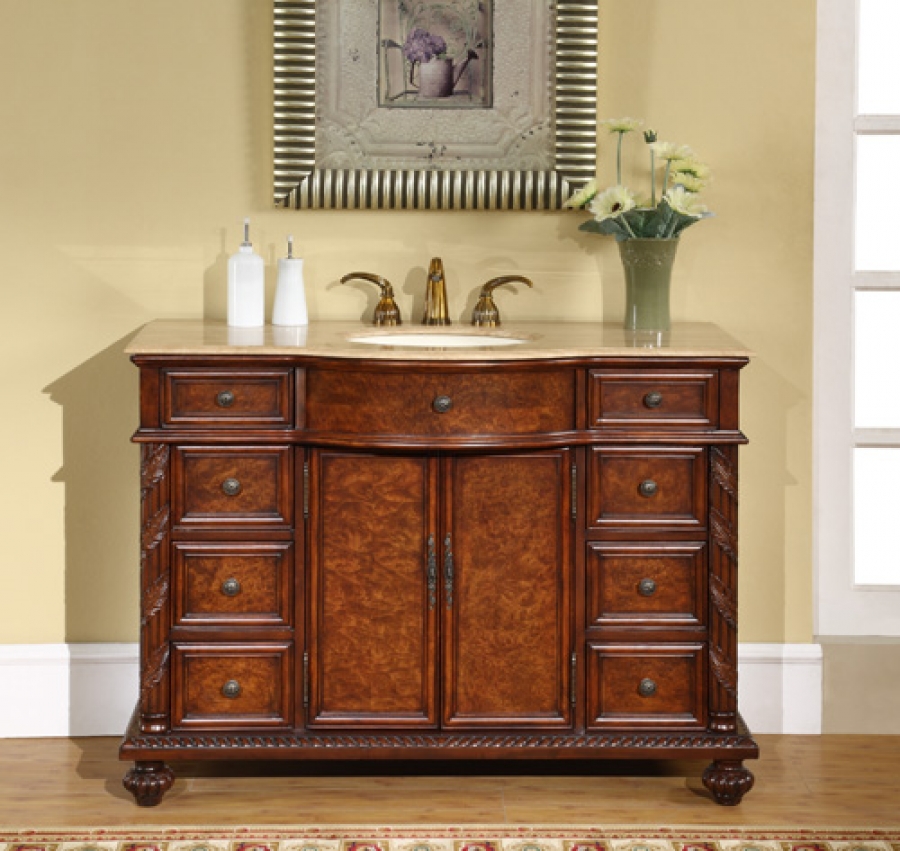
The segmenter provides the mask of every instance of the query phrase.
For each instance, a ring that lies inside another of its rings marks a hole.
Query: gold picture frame
[[[364,160],[337,167],[322,163],[323,104],[317,101],[317,66],[330,61],[327,52],[333,40],[323,17],[353,0],[274,0],[274,199],[277,206],[295,209],[540,210],[560,209],[567,198],[595,175],[597,143],[597,55],[598,17],[597,0],[533,0],[547,17],[550,49],[546,87],[547,165],[540,167],[504,167],[493,162],[479,169],[477,155],[467,157],[463,168],[446,168],[443,163],[426,162],[424,167],[410,167],[407,161],[390,168]],[[524,0],[493,0],[499,4],[521,4]],[[347,67],[344,57],[336,60]]]

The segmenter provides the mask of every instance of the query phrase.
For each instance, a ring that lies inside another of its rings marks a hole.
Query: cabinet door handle
[[[639,487],[639,491],[641,495],[647,498],[655,496],[658,492],[658,484],[654,481],[649,479],[640,483]]]
[[[444,573],[445,575],[445,591],[448,609],[452,609],[453,598],[454,576],[454,570],[451,535],[449,533],[445,539]]]
[[[656,581],[650,578],[644,578],[639,582],[638,589],[640,595],[646,597],[653,596],[656,592],[658,587]]]
[[[433,410],[437,413],[442,414],[447,412],[452,408],[453,404],[452,398],[446,395],[439,395],[434,400],[432,404]]]
[[[240,683],[236,680],[228,680],[222,687],[221,691],[224,697],[231,699],[235,699],[240,695],[241,691]]]
[[[638,689],[639,694],[643,697],[651,697],[655,695],[657,691],[657,684],[651,678],[645,678],[640,681]]]
[[[236,496],[241,492],[242,488],[241,482],[235,478],[227,478],[222,483],[222,491],[228,496]]]
[[[222,583],[221,588],[221,593],[228,597],[236,597],[242,590],[240,582],[235,578],[229,578]]]
[[[233,392],[229,390],[225,390],[218,393],[216,397],[216,403],[219,407],[226,408],[231,407],[235,401],[235,396]]]
[[[433,610],[436,604],[437,576],[437,559],[434,536],[429,534],[427,545],[428,549],[427,556],[427,584],[429,604],[429,610]]]

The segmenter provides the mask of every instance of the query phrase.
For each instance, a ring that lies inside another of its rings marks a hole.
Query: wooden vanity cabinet
[[[754,780],[742,763],[759,752],[737,712],[737,521],[738,375],[746,357],[678,353],[453,361],[363,358],[266,350],[169,351],[143,349],[132,354],[141,374],[139,441],[142,454],[141,668],[138,706],[121,748],[121,758],[135,762],[124,783],[142,805],[156,805],[175,779],[168,762],[200,759],[541,758],[702,758],[712,760],[704,780],[718,803],[737,804]]]

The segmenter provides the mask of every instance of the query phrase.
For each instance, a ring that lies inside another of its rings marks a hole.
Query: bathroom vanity
[[[141,806],[157,805],[175,779],[169,762],[209,759],[709,759],[703,781],[720,804],[737,804],[754,782],[743,762],[759,750],[737,712],[737,480],[739,375],[749,352],[712,325],[677,325],[665,338],[629,336],[619,327],[589,323],[525,323],[489,331],[465,327],[373,329],[355,323],[317,322],[307,328],[229,329],[222,323],[159,321],[142,328],[127,349],[140,371],[141,528],[141,653],[139,702],[121,748],[121,759],[135,762],[123,781]]]

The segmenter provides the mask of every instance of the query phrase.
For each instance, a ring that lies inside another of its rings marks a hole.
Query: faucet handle
[[[373,325],[384,326],[402,325],[399,308],[394,299],[393,287],[385,278],[371,273],[363,272],[352,272],[345,275],[340,279],[340,283],[344,284],[354,279],[361,279],[375,284],[381,289],[381,297],[375,308],[373,320]]]
[[[523,283],[533,288],[533,284],[531,280],[523,276],[517,275],[508,275],[494,278],[485,283],[482,287],[480,295],[472,314],[472,324],[476,326],[489,327],[496,327],[501,325],[498,309],[492,295],[494,289],[501,285],[516,282]]]

